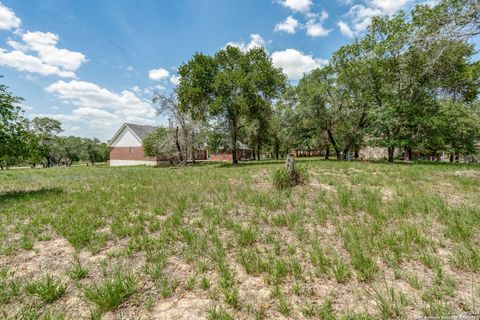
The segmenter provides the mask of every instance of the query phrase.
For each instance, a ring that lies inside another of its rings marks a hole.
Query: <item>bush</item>
[[[294,175],[293,179],[284,167],[275,170],[273,177],[273,182],[274,186],[278,189],[284,189],[292,187],[301,184],[305,184],[308,180],[309,177],[307,168],[303,166],[296,166],[294,171]]]

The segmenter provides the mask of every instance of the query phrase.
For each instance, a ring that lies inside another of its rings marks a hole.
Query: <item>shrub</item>
[[[274,171],[273,182],[274,186],[278,189],[284,189],[292,187],[300,184],[304,184],[308,181],[309,177],[307,168],[303,166],[296,166],[294,171],[293,179],[288,172],[284,167],[278,169]]]

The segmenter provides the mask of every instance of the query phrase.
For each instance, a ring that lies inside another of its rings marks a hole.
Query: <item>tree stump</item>
[[[288,154],[286,158],[285,166],[285,170],[286,170],[290,177],[291,184],[294,185],[296,180],[295,167],[295,160],[293,156],[289,154]]]

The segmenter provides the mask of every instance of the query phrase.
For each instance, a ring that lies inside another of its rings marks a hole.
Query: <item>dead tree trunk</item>
[[[178,131],[179,133],[179,128],[177,125],[175,133],[175,140],[177,151],[179,155],[179,159],[181,164],[183,164],[184,163],[183,154],[179,141],[179,136]]]
[[[285,170],[286,170],[290,177],[290,180],[292,184],[294,183],[296,179],[295,174],[295,162],[294,157],[289,154],[288,154],[286,158],[285,166]]]

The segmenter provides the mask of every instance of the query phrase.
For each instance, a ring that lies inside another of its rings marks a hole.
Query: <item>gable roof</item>
[[[130,128],[137,137],[142,141],[150,134],[156,130],[157,128],[158,127],[147,125],[142,125],[129,123],[125,123],[126,126]]]
[[[130,130],[137,139],[142,143],[145,138],[151,133],[157,129],[155,126],[143,125],[128,123],[124,123],[114,135],[110,141],[109,140],[108,146],[112,146],[111,145],[116,139],[121,132],[126,128],[130,129]]]

